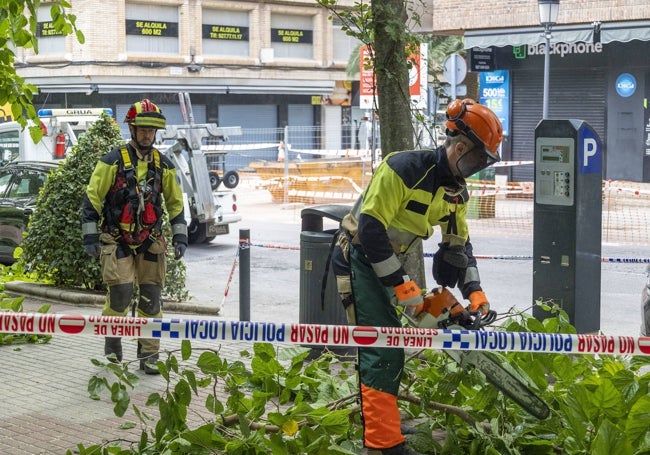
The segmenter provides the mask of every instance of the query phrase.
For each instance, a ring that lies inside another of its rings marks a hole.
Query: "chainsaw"
[[[526,384],[533,384],[532,380],[513,368],[503,356],[494,352],[477,351],[443,350],[463,368],[475,367],[479,369],[490,383],[532,415],[539,419],[546,419],[550,413],[548,406]],[[493,309],[483,313],[479,311],[468,311],[447,288],[436,288],[424,295],[424,302],[417,307],[413,315],[404,314],[411,326],[421,328],[451,329],[458,330],[482,330],[496,320],[497,314]]]
[[[479,330],[495,321],[497,316],[496,311],[490,310],[485,313],[478,311],[470,311],[465,308],[447,288],[439,287],[434,289],[423,296],[424,302],[416,308],[414,319],[409,318],[409,321],[415,326],[421,328],[448,328],[452,325],[459,325],[468,330]]]

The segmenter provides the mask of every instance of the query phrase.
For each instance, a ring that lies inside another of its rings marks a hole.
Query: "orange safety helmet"
[[[447,135],[452,136],[462,133],[470,139],[476,145],[484,148],[486,153],[491,159],[491,164],[500,160],[499,151],[499,146],[502,140],[503,132],[502,124],[492,110],[470,98],[461,100],[455,99],[448,105],[446,113],[447,119],[445,125],[447,129]]]
[[[161,129],[165,129],[166,120],[158,106],[148,99],[144,99],[133,104],[127,112],[124,122],[134,126],[140,127]]]

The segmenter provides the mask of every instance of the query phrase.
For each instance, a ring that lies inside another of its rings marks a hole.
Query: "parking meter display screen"
[[[569,147],[566,146],[550,145],[542,146],[541,147],[541,160],[544,162],[569,163]]]

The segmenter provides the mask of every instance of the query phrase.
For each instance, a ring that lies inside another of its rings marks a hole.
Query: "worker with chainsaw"
[[[457,286],[464,298],[469,300],[469,310],[487,313],[489,304],[481,284],[469,237],[466,215],[468,196],[465,179],[501,159],[498,152],[502,137],[502,126],[497,116],[488,108],[469,99],[451,101],[446,112],[447,138],[443,146],[430,150],[404,151],[388,154],[378,166],[368,186],[341,223],[341,230],[332,257],[332,266],[337,279],[337,286],[350,323],[361,326],[402,327],[396,305],[415,322],[422,306],[424,279],[413,264],[421,264],[421,249],[415,248],[421,240],[432,236],[435,226],[440,226],[442,239],[433,261],[433,276],[438,285],[452,288]],[[407,445],[401,431],[397,395],[404,362],[404,351],[398,348],[359,347],[358,351],[359,375],[364,432],[364,444],[370,454],[394,455],[415,454]],[[417,253],[420,260],[412,260]]]
[[[139,291],[138,316],[150,318],[162,316],[161,294],[165,279],[167,242],[163,234],[163,202],[170,221],[175,258],[179,259],[184,255],[188,241],[182,191],[172,162],[154,147],[156,131],[165,128],[166,120],[158,106],[146,98],[133,104],[127,112],[124,122],[128,124],[131,140],[126,144],[115,148],[100,158],[90,178],[82,208],[82,230],[84,247],[87,254],[100,260],[103,280],[107,287],[107,295],[102,315],[111,316],[123,316],[127,314],[137,285]],[[137,349],[141,369],[148,374],[158,374],[157,362],[160,343],[157,339],[139,339]],[[123,355],[121,337],[105,337],[105,354],[112,362],[121,362]]]

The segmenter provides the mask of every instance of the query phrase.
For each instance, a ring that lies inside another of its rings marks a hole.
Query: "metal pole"
[[[288,205],[289,183],[289,131],[288,126],[284,126],[284,151],[285,155],[284,166],[284,171],[283,198],[283,203]]]
[[[457,88],[456,61],[456,54],[455,54],[451,56],[451,66],[450,75],[451,73],[450,83],[451,99],[454,100],[457,98],[456,93]]]
[[[239,305],[239,321],[250,321],[250,229],[239,229],[239,246],[240,250],[239,255],[239,296],[240,300]]]
[[[550,42],[551,36],[550,27],[546,27],[545,32],[545,48],[544,71],[544,77],[543,100],[543,119],[548,119],[549,90],[549,84],[550,62]]]

